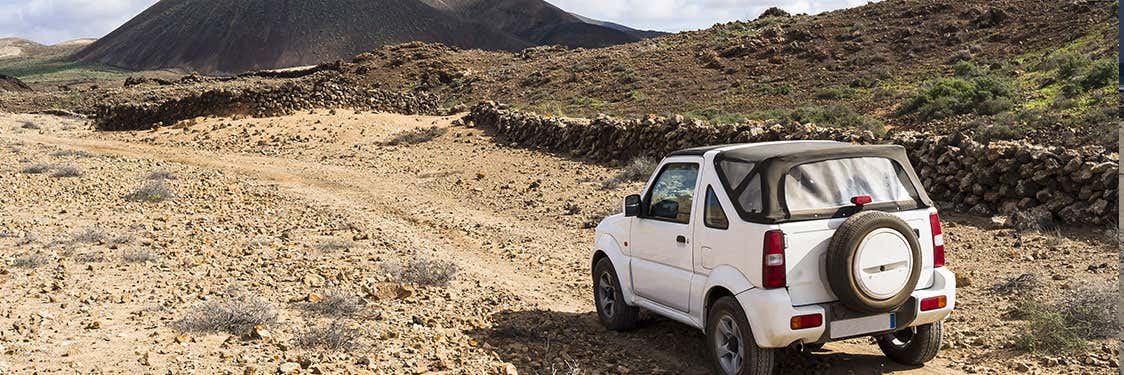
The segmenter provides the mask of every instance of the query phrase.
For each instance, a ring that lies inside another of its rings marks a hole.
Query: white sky
[[[667,31],[678,31],[705,28],[719,22],[753,19],[770,6],[776,6],[793,13],[816,13],[866,4],[867,0],[799,0],[791,1],[769,0],[547,0],[560,8],[591,18],[615,22],[634,28]],[[0,0],[0,37],[21,37],[48,44],[79,38],[95,38],[103,36],[153,4],[156,0]]]

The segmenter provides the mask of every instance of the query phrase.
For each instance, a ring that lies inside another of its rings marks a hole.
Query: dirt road
[[[100,139],[101,135],[73,137],[26,133],[10,137],[22,141],[133,159],[148,159],[210,169],[277,186],[297,204],[328,205],[420,256],[454,260],[463,270],[462,279],[473,280],[510,293],[526,304],[521,308],[497,307],[492,314],[493,327],[464,333],[492,346],[496,355],[525,373],[548,373],[564,367],[594,370],[642,372],[705,373],[702,334],[679,324],[651,316],[640,330],[626,334],[609,333],[597,325],[589,300],[586,259],[592,231],[575,224],[565,206],[601,199],[617,199],[595,185],[611,170],[532,151],[494,146],[478,131],[458,128],[444,139],[417,146],[393,148],[354,160],[309,161],[333,153],[333,145],[322,145],[317,156],[290,158],[120,140]],[[780,368],[795,371],[819,370],[844,373],[956,373],[941,359],[923,368],[911,368],[887,363],[874,346],[859,341],[830,345],[822,354],[784,354]],[[400,116],[379,116],[381,136],[419,124],[419,118]],[[422,124],[449,127],[452,118],[420,118]],[[567,354],[553,362],[545,362],[538,350]],[[554,190],[575,183],[577,188]],[[527,189],[538,180],[539,189]]]

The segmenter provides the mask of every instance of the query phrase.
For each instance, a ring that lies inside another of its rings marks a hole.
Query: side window
[[[712,187],[708,186],[704,213],[704,223],[707,227],[717,229],[722,229],[724,230],[729,228],[729,221]]]
[[[656,179],[649,193],[647,216],[658,219],[682,223],[689,223],[690,216],[699,168],[698,164],[690,163],[672,163],[667,164]]]

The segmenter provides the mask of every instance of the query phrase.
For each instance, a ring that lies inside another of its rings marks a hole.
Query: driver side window
[[[650,191],[646,209],[647,215],[650,218],[687,224],[689,221],[698,174],[699,166],[693,163],[668,163],[656,179]]]

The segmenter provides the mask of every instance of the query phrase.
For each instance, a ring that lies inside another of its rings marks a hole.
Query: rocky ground
[[[37,115],[0,115],[0,247],[5,248],[0,276],[0,365],[9,372],[155,373],[162,372],[241,373],[522,373],[527,374],[706,373],[702,334],[677,323],[648,315],[639,330],[623,334],[607,332],[597,324],[589,297],[588,248],[593,232],[588,225],[615,208],[620,197],[641,187],[635,182],[607,190],[602,184],[619,170],[497,142],[479,129],[451,126],[455,117],[406,116],[337,110],[261,119],[208,118],[143,132],[95,132],[81,120]],[[957,309],[946,327],[946,347],[936,361],[917,369],[887,362],[867,338],[835,343],[818,353],[783,352],[779,365],[782,373],[1116,373],[1117,348],[1101,340],[1072,355],[1029,354],[1014,348],[1014,338],[1027,324],[1008,315],[1017,300],[1030,296],[1051,300],[1084,286],[1117,285],[1118,251],[1101,228],[1063,228],[1055,233],[1018,233],[995,221],[945,213],[949,266],[963,277]],[[251,312],[254,318],[208,331],[197,322],[223,308]],[[422,267],[423,273],[400,273],[395,266],[416,259],[453,262],[458,272],[442,286],[448,268]],[[1040,284],[1024,293],[1001,293],[992,287],[1023,274],[1036,274]],[[428,136],[394,140],[404,131],[433,128]],[[171,193],[162,201],[160,185]]]

